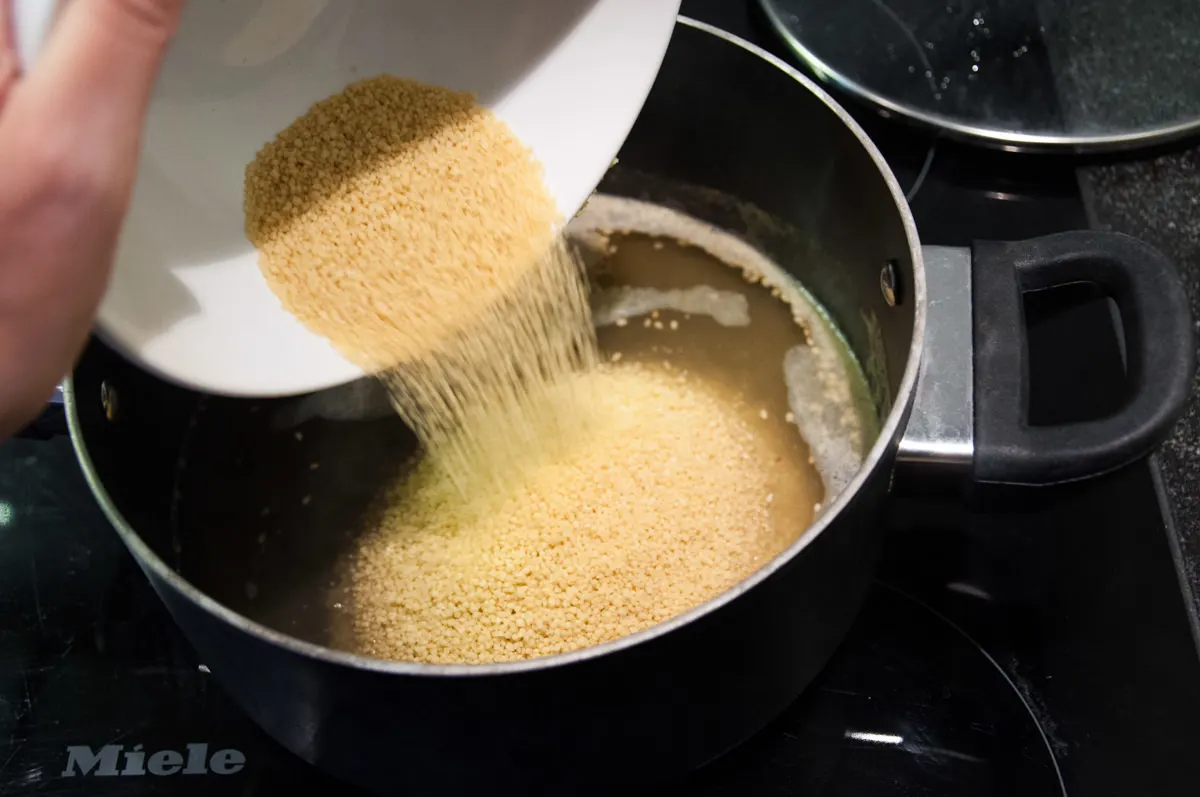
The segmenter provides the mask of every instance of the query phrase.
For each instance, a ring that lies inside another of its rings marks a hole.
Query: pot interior
[[[83,441],[99,479],[117,511],[166,564],[204,592],[236,611],[277,630],[318,644],[354,650],[345,565],[382,489],[395,480],[417,446],[413,434],[392,412],[374,382],[364,382],[306,397],[266,401],[204,396],[160,381],[95,343],[74,374],[75,396]],[[830,333],[853,387],[854,409],[866,431],[857,458],[866,459],[880,425],[898,402],[915,322],[911,246],[902,213],[877,163],[843,120],[803,83],[760,55],[702,29],[680,24],[651,96],[600,193],[655,206],[734,238],[778,267],[806,291],[811,322]],[[656,362],[668,346],[672,363],[736,387],[770,417],[781,468],[791,475],[796,511],[779,551],[799,536],[846,480],[832,482],[807,441],[785,417],[789,406],[782,365],[788,351],[806,340],[788,307],[694,245],[680,245],[670,237],[611,230],[616,252],[590,251],[598,288],[635,284],[664,290],[702,282],[720,290],[747,295],[754,321],[747,327],[722,326],[710,318],[663,315],[653,320],[684,322],[667,345],[663,331],[638,319],[600,329],[600,344],[609,352]],[[895,275],[894,305],[886,299],[879,278],[885,267]]]

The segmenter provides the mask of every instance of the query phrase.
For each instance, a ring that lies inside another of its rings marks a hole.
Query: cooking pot
[[[861,362],[880,415],[880,431],[856,476],[794,544],[736,587],[680,616],[629,637],[569,654],[504,664],[439,666],[367,659],[317,643],[329,629],[324,609],[301,598],[348,543],[342,534],[412,438],[397,418],[345,421],[311,417],[298,426],[278,422],[287,403],[206,396],[160,381],[95,342],[64,387],[69,427],[87,479],[109,518],[205,664],[248,714],[293,753],[336,776],[379,792],[567,792],[667,780],[719,756],[763,727],[798,695],[820,670],[852,623],[871,581],[882,528],[877,519],[899,459],[915,474],[987,482],[1046,484],[1086,478],[1143,457],[1162,438],[1184,402],[1192,373],[1192,328],[1178,277],[1162,256],[1136,239],[1082,231],[1017,243],[979,243],[970,249],[922,249],[903,194],[880,154],[856,123],[816,85],[774,57],[713,27],[681,17],[661,72],[603,190],[671,206],[745,238],[786,268],[820,301]],[[1095,282],[1116,302],[1124,335],[1131,395],[1112,417],[1068,425],[1030,426],[1022,293],[1079,281]],[[759,224],[758,211],[787,225]]]

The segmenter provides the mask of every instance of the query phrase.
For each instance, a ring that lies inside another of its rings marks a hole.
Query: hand
[[[41,410],[56,384],[70,371],[86,339],[107,284],[117,240],[134,183],[145,111],[168,44],[177,26],[183,0],[72,0],[64,5],[35,65],[22,75],[13,37],[11,0],[0,0],[0,439],[13,433]],[[19,2],[52,2],[48,0],[15,0]]]

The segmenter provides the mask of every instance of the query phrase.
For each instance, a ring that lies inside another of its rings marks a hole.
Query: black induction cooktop
[[[938,795],[1169,795],[1194,793],[1200,781],[1195,724],[1200,718],[1200,666],[1191,603],[1180,585],[1176,541],[1153,461],[1090,483],[1054,490],[1012,490],[953,500],[898,495],[890,502],[886,553],[866,609],[826,670],[783,716],[744,746],[667,789],[674,795]],[[294,758],[264,735],[233,705],[178,632],[91,497],[65,437],[41,435],[43,439],[15,439],[0,446],[0,795],[349,795],[355,793]],[[1019,238],[1088,225],[1071,160],[978,151],[857,109],[908,193],[925,243],[960,245],[977,238]],[[1078,287],[1028,298],[1034,414],[1048,422],[1103,415],[1123,393],[1120,348],[1106,303]],[[683,9],[781,52],[749,2],[685,2]]]

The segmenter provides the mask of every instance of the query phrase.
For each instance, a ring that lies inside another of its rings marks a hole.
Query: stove
[[[1195,610],[1182,580],[1178,543],[1155,464],[1152,460],[1094,482],[1066,488],[980,492],[965,500],[898,495],[889,504],[887,545],[877,580],[860,619],[822,675],[777,721],[736,751],[665,789],[672,795],[1022,795],[1105,794],[1171,795],[1193,792],[1200,779],[1194,724],[1200,716],[1200,661]],[[270,740],[234,706],[177,630],[89,494],[67,438],[52,433],[0,445],[0,795],[351,795],[356,792],[304,764]],[[975,150],[851,105],[906,188],[925,244],[964,245],[977,238],[1020,238],[1089,225],[1072,160]],[[1107,303],[1078,286],[1028,297],[1034,416],[1046,422],[1102,416],[1121,398],[1124,381],[1119,345]],[[787,56],[750,2],[684,0],[684,10]]]

